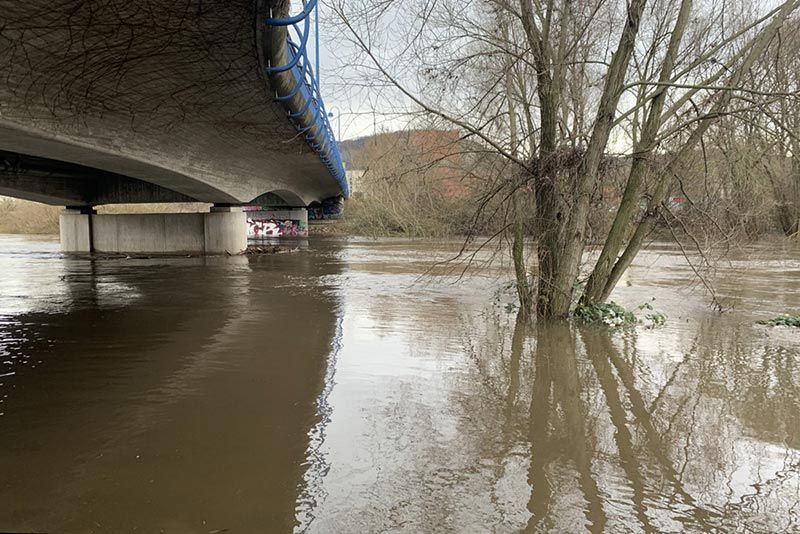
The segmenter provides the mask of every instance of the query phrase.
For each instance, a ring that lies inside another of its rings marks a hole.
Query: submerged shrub
[[[578,306],[573,312],[573,316],[582,322],[603,324],[614,327],[629,324],[634,324],[638,321],[634,314],[615,302],[612,301],[607,303],[599,303],[595,304]]]
[[[782,315],[769,320],[763,320],[757,321],[757,324],[763,325],[772,326],[800,327],[800,315],[794,315],[794,316],[786,314],[787,315]]]
[[[572,314],[575,319],[585,323],[601,324],[612,327],[620,327],[628,325],[643,324],[649,328],[653,328],[657,326],[663,326],[666,322],[666,316],[662,313],[655,311],[650,303],[647,302],[637,307],[638,311],[647,310],[653,313],[645,313],[643,320],[638,318],[633,312],[614,302],[600,303],[589,305],[584,305],[576,307]]]

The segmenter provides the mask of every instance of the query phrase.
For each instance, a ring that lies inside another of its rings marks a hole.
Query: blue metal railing
[[[268,74],[273,75],[287,72],[291,73],[293,86],[286,94],[275,96],[275,100],[284,104],[287,109],[289,119],[311,147],[319,156],[338,183],[345,198],[349,195],[349,189],[341,156],[321,95],[319,81],[308,57],[308,43],[310,32],[311,14],[315,15],[315,42],[316,72],[319,73],[319,63],[318,0],[303,0],[303,10],[296,15],[279,18],[270,17],[265,22],[270,27],[290,26],[295,30],[297,42],[292,39],[291,31],[287,31],[288,61],[282,65],[270,65],[267,69]],[[294,110],[290,109],[290,102],[298,95],[305,102],[300,109]],[[310,109],[311,120],[303,120]]]

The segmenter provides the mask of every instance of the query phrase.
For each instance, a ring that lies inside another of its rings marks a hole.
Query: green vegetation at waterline
[[[630,324],[634,324],[638,321],[633,313],[613,301],[606,303],[601,303],[583,306],[579,306],[574,310],[573,315],[578,321],[589,323],[602,324],[614,327]]]
[[[775,327],[777,326],[794,327],[800,327],[800,314],[796,315],[787,315],[782,315],[769,320],[763,320],[757,321],[757,324]]]
[[[654,297],[649,301],[644,303],[631,310],[613,301],[588,305],[579,304],[574,307],[569,318],[578,324],[586,326],[590,325],[603,326],[616,329],[640,325],[649,329],[665,325],[667,321],[666,315],[654,309],[652,303],[655,299]],[[494,305],[503,308],[506,313],[514,313],[519,311],[518,303],[508,301],[516,291],[516,286],[514,282],[510,282],[497,289],[494,294]]]
[[[628,325],[643,324],[649,328],[663,326],[666,322],[666,316],[654,310],[652,305],[648,302],[638,306],[636,310],[647,312],[640,318],[636,314],[613,301],[606,303],[597,303],[589,305],[578,305],[573,312],[573,317],[581,323],[606,325],[613,328],[622,327]]]

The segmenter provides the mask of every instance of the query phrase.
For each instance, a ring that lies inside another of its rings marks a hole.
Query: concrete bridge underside
[[[273,100],[280,81],[266,75],[266,65],[284,51],[285,29],[269,29],[262,24],[270,12],[287,13],[288,2],[280,0],[0,0],[0,194],[58,205],[83,206],[118,203],[195,201],[222,204],[243,204],[272,192],[291,205],[305,205],[343,194],[340,184],[287,118],[285,106]]]

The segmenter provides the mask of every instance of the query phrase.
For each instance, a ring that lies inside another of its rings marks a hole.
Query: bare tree
[[[605,301],[664,213],[664,203],[675,186],[695,169],[706,137],[720,121],[744,120],[768,100],[775,105],[797,102],[798,82],[789,76],[764,88],[752,71],[773,52],[779,56],[781,30],[800,4],[800,0],[789,0],[767,9],[743,0],[728,2],[723,10],[688,0],[631,0],[626,3],[601,0],[545,0],[404,1],[336,0],[334,7],[342,26],[360,53],[353,63],[360,80],[394,90],[410,110],[446,120],[507,161],[504,180],[497,180],[485,198],[503,198],[513,206],[512,214],[533,213],[537,242],[536,299],[528,299],[528,270],[521,265],[521,216],[513,219],[517,281],[522,308],[533,305],[539,318],[565,317],[574,303],[587,240],[587,225],[592,207],[603,191],[611,159],[625,157],[631,160],[611,229],[596,238],[604,245],[581,298],[584,305]],[[532,186],[535,200],[516,193]]]

